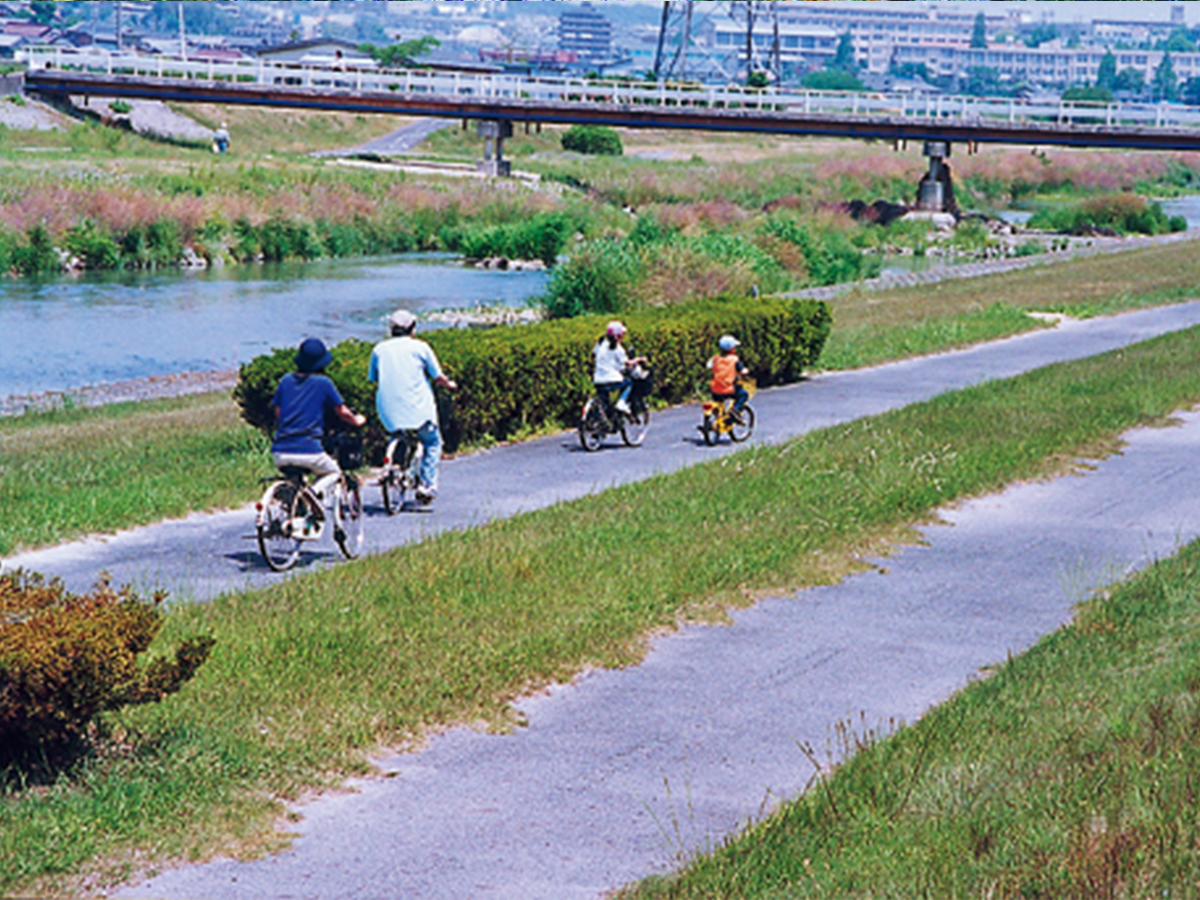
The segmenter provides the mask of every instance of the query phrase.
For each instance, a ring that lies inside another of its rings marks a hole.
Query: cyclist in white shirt
[[[605,335],[601,337],[594,347],[595,367],[593,381],[597,391],[604,399],[606,405],[610,402],[611,392],[619,391],[615,409],[625,413],[630,412],[629,397],[632,387],[632,381],[629,376],[629,370],[640,364],[645,365],[647,361],[642,357],[630,358],[621,342],[628,330],[620,321],[614,320],[608,324]]]
[[[391,338],[375,346],[370,359],[368,377],[371,382],[377,383],[376,406],[381,422],[389,434],[411,430],[415,431],[424,448],[418,472],[419,485],[414,494],[419,503],[428,504],[436,497],[438,489],[438,469],[442,448],[436,400],[432,384],[454,391],[458,385],[444,375],[433,350],[428,344],[412,337],[418,319],[408,310],[398,310],[389,317]]]

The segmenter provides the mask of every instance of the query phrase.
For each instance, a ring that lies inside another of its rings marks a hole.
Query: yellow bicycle
[[[711,446],[717,443],[721,435],[727,434],[732,442],[742,442],[749,438],[753,432],[756,419],[754,411],[747,402],[740,411],[734,407],[734,399],[730,397],[720,401],[707,401],[702,404],[703,420],[699,428],[707,445]],[[746,390],[749,399],[756,394],[756,383],[751,379],[739,379],[738,383]]]

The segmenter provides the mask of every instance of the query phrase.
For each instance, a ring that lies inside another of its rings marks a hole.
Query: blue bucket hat
[[[322,341],[317,338],[308,338],[300,346],[299,351],[293,359],[297,367],[301,372],[314,372],[325,368],[332,360],[332,356]]]

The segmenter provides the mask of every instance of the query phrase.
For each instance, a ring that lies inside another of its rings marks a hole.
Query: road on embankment
[[[116,893],[127,897],[268,897],[592,898],[717,843],[781,798],[800,792],[812,773],[796,743],[825,747],[838,720],[912,720],[1005,654],[1022,650],[1069,618],[1071,605],[1095,587],[1200,534],[1200,416],[1186,414],[1184,427],[1134,432],[1125,451],[1082,476],[1020,486],[945,513],[954,528],[926,527],[927,546],[903,548],[880,569],[733,613],[732,627],[691,627],[657,639],[644,664],[621,671],[595,671],[518,704],[529,725],[503,736],[456,729],[433,739],[425,750],[378,761],[389,777],[355,783],[358,789],[302,805],[292,850],[254,862],[221,861],[169,871]],[[1200,301],[1102,319],[1063,322],[1055,328],[966,350],[854,372],[829,374],[758,394],[759,440],[771,442],[1059,361],[1081,358],[1200,323]],[[374,550],[550,504],[730,452],[700,444],[695,406],[657,414],[645,447],[584,454],[569,434],[450,460],[443,473],[443,496],[434,512],[388,518],[373,506],[368,535]],[[8,561],[84,585],[102,568],[120,582],[167,587],[175,597],[195,598],[276,581],[258,562],[251,539],[253,513],[246,508],[33,553]],[[333,561],[332,550],[305,560],[309,571]]]

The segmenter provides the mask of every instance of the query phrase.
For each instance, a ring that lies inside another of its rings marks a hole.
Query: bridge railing
[[[379,69],[256,60],[219,62],[69,48],[36,47],[23,52],[30,70],[52,69],[120,76],[294,88],[341,93],[383,94],[606,107],[645,107],[766,112],[788,117],[812,116],[915,120],[1019,126],[1036,122],[1040,127],[1085,128],[1200,128],[1200,108],[1176,104],[1104,103],[893,93],[831,92],[769,87],[760,89],[734,85],[599,80],[438,71],[429,69]]]

